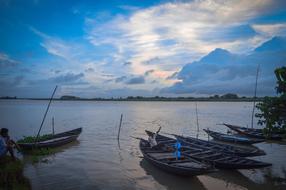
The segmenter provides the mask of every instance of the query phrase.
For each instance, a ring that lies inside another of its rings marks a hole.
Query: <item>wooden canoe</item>
[[[249,157],[265,155],[265,152],[255,147],[240,147],[227,144],[224,144],[212,141],[208,141],[191,137],[187,137],[173,134],[173,136],[174,136],[181,141],[183,141],[186,143],[190,146],[206,150],[212,149],[212,150],[221,152],[242,157]],[[149,135],[150,135],[153,133],[148,131]]]
[[[44,140],[36,142],[37,143],[17,143],[23,150],[27,150],[35,148],[52,148],[61,146],[67,144],[76,140],[82,131],[82,128],[78,128],[73,130],[72,130],[61,133],[56,134]]]
[[[227,144],[224,144],[212,141],[208,141],[191,137],[187,137],[181,136],[176,135],[175,137],[181,141],[183,141],[191,146],[199,148],[206,150],[210,149],[228,154],[234,155],[242,157],[249,157],[265,155],[265,152],[255,147],[240,147]]]
[[[273,164],[258,161],[241,157],[234,155],[221,152],[210,149],[199,148],[192,146],[184,141],[179,141],[182,145],[182,149],[181,154],[187,157],[190,157],[197,160],[202,162],[211,164],[215,166],[216,168],[231,169],[251,169],[265,167],[270,166]],[[173,147],[177,140],[161,135],[157,135],[156,140],[158,144],[165,144],[163,145],[168,146]],[[152,135],[153,133],[149,131],[145,131],[148,135]]]
[[[225,134],[217,132],[207,129],[203,129],[204,131],[214,139],[220,141],[235,143],[247,145],[263,142],[265,140],[263,139],[256,139],[245,137],[247,136],[235,135]]]
[[[224,125],[228,127],[230,129],[237,132],[238,133],[244,135],[248,137],[259,139],[264,139],[277,140],[281,140],[282,138],[282,134],[279,134],[275,133],[268,136],[267,136],[261,131],[256,129],[254,130],[250,128],[241,127],[229,124],[225,124],[224,122]]]
[[[208,173],[215,171],[210,165],[204,164],[200,162],[189,157],[182,156],[179,160],[176,157],[173,150],[172,149],[168,149],[161,146],[160,148],[156,147],[155,148],[151,148],[149,142],[143,139],[141,139],[139,144],[140,148],[141,151],[144,157],[148,162],[161,169],[169,173],[175,174],[176,175],[189,176],[193,176],[200,175]]]

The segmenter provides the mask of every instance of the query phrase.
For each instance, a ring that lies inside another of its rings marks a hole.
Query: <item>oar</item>
[[[178,136],[176,134],[163,132],[162,133],[167,135]]]
[[[162,127],[159,125],[160,126],[156,133],[158,134],[160,131]]]
[[[218,123],[215,125],[224,125],[224,123]]]
[[[139,140],[143,139],[143,138],[131,136],[129,137]]]

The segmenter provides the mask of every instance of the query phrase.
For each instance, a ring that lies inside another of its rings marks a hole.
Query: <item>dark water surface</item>
[[[183,189],[266,189],[286,189],[286,145],[273,143],[262,143],[255,145],[267,152],[267,156],[255,157],[254,159],[273,163],[271,167],[262,169],[250,170],[226,170],[211,174],[190,178],[174,176],[157,169],[143,159],[138,146],[138,140],[129,136],[146,137],[144,129],[156,131],[161,124],[163,132],[173,133],[196,136],[196,128],[195,103],[191,102],[106,102],[84,101],[54,101],[52,105],[43,129],[43,133],[51,133],[51,118],[55,117],[55,131],[60,132],[76,128],[83,127],[83,131],[77,142],[68,145],[58,150],[55,154],[45,157],[46,163],[32,164],[30,157],[24,155],[25,166],[25,174],[31,181],[33,189],[51,189],[55,190],[80,189],[170,189],[178,190]],[[12,100],[0,100],[0,127],[9,127],[12,138],[19,139],[23,136],[36,134],[48,102],[44,101]],[[225,122],[246,126],[250,124],[252,103],[242,102],[198,102],[199,121],[200,129],[199,138],[208,139],[202,129],[207,128],[219,131],[226,132],[227,128],[215,124]],[[121,112],[123,116],[123,121],[119,149],[116,137]]]

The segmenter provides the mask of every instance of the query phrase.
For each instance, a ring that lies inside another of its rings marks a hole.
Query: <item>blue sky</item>
[[[231,92],[248,96],[253,94],[256,69],[257,65],[261,64],[258,95],[275,95],[275,79],[273,73],[275,67],[286,65],[286,39],[286,2],[282,0],[234,0],[224,1],[220,0],[168,1],[130,1],[117,1],[35,0],[31,1],[11,0],[0,0],[0,96],[37,97],[48,97],[56,85],[60,86],[57,96],[66,95],[74,95],[84,97],[101,97],[150,96],[206,96]]]

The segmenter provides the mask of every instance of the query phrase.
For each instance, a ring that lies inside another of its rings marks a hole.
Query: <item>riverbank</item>
[[[12,160],[11,157],[7,156],[5,157],[0,159],[0,190],[4,189],[21,190],[30,190],[31,188],[30,182],[29,181],[23,174],[24,168],[22,161],[18,160]]]

